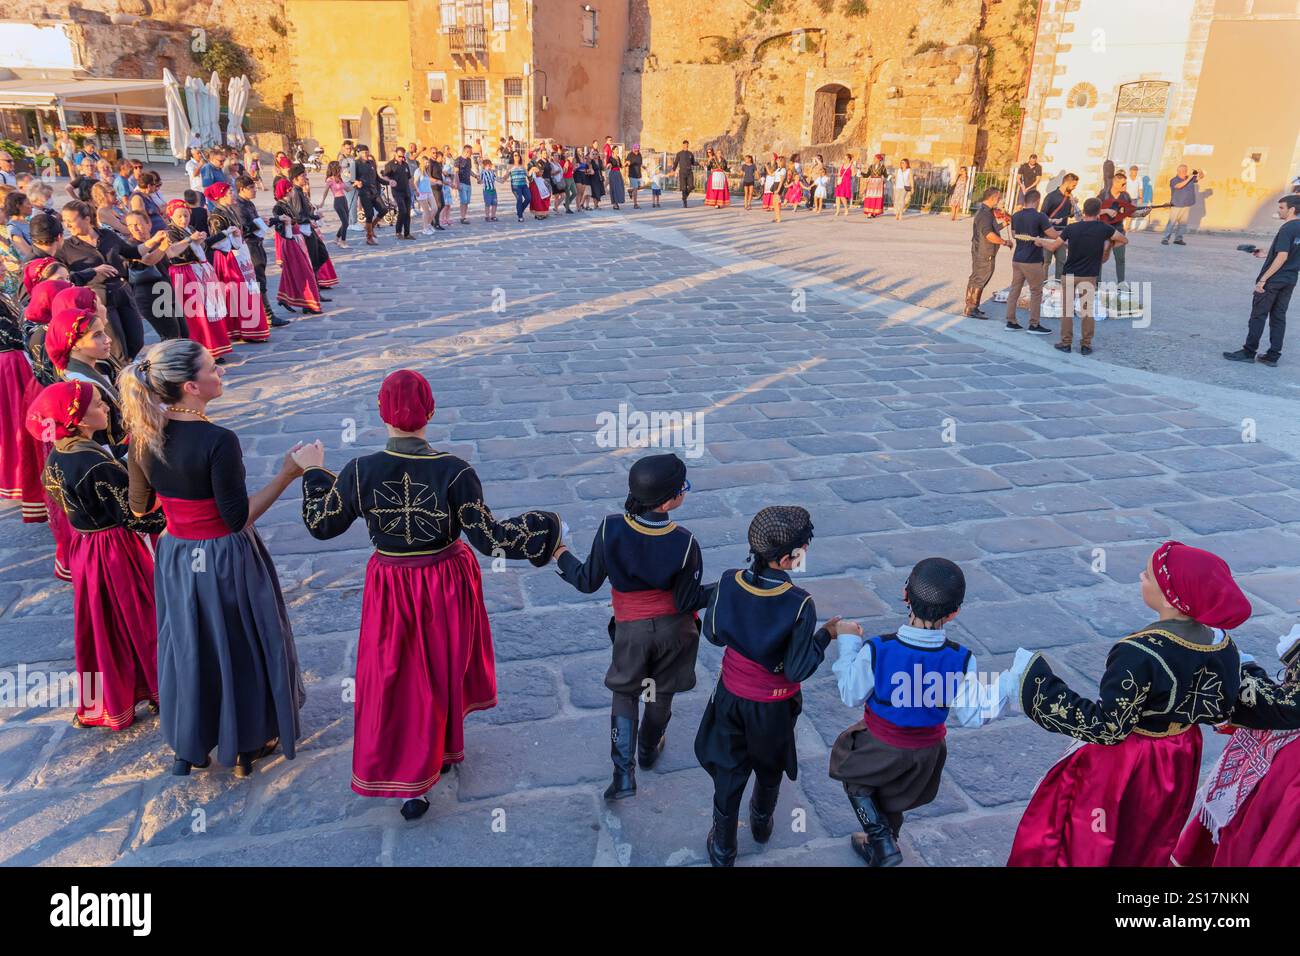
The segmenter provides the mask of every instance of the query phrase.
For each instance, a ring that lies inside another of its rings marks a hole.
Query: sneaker
[[[1223,357],[1228,360],[1238,362],[1253,362],[1255,359],[1255,355],[1243,349],[1232,352],[1223,352]]]
[[[1161,244],[1164,245],[1169,245],[1171,240],[1167,237],[1163,238],[1162,237]]]
[[[1045,335],[1052,334],[1053,330],[1040,324],[1041,325],[1030,325],[1026,331],[1030,334]]]
[[[1072,345],[1063,344],[1058,342],[1053,345],[1056,350],[1068,353],[1072,351]]]
[[[1019,331],[1023,329],[1023,326],[1013,320],[1008,320],[1004,328],[1008,331]]]
[[[1176,245],[1185,246],[1186,244],[1184,240],[1180,239],[1175,239],[1172,244]]]
[[[1093,351],[1092,347],[1088,345],[1082,345],[1080,351],[1080,355],[1091,355]]]
[[[1256,361],[1261,364],[1271,367],[1276,367],[1278,364],[1278,357],[1266,355],[1262,355],[1257,357]]]

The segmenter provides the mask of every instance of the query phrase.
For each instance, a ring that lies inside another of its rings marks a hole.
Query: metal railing
[[[486,30],[484,26],[478,25],[451,28],[448,32],[448,40],[450,52],[454,54],[480,55],[486,53]]]

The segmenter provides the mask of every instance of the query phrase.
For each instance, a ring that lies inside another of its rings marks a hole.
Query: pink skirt
[[[877,216],[883,214],[885,180],[881,178],[868,178],[865,183],[864,189],[863,212],[869,216]]]
[[[835,199],[841,199],[852,200],[852,170],[848,169],[839,176],[834,193]]]
[[[285,239],[277,229],[275,236],[276,260],[282,265],[277,300],[282,304],[315,311],[320,311],[320,294],[316,276],[312,269],[305,242],[301,235],[296,234],[290,239]]]
[[[1180,866],[1199,866],[1300,867],[1300,741],[1292,741],[1278,750],[1266,772],[1219,833],[1217,845],[1211,833],[1199,816],[1188,822],[1173,853],[1173,864]]]
[[[216,276],[220,283],[225,306],[227,334],[232,341],[265,342],[270,338],[270,331],[260,296],[250,285],[235,252],[226,252],[214,250],[212,254],[212,265]]]
[[[46,508],[41,476],[45,451],[25,426],[26,413],[36,385],[26,354],[17,350],[0,352],[0,498],[20,501],[23,521],[33,523],[46,520]]]
[[[803,188],[801,182],[795,182],[786,189],[783,202],[795,204],[802,202],[803,198]]]
[[[96,532],[73,532],[71,548],[76,669],[80,678],[77,714],[83,724],[121,730],[133,724],[137,704],[147,700],[157,703],[157,647],[152,556],[138,535],[120,526]]]
[[[462,762],[465,756],[463,720],[468,713],[496,706],[496,683],[493,647],[477,558],[464,542],[459,541],[437,555],[402,558],[373,554],[366,569],[357,665],[352,789],[361,796],[411,799],[427,792],[438,782],[443,764]]]
[[[707,173],[705,196],[704,201],[705,205],[722,208],[730,205],[730,189],[726,173],[719,170],[714,170]]]
[[[1195,801],[1202,745],[1201,729],[1194,726],[1178,735],[1158,738],[1134,733],[1117,745],[1075,744],[1046,774],[1031,797],[1016,833],[1007,866],[1125,866],[1166,867]]]
[[[205,346],[215,358],[232,352],[232,347],[226,325],[226,309],[224,292],[212,266],[205,262],[171,264],[169,271],[174,296],[180,306],[189,338]]]

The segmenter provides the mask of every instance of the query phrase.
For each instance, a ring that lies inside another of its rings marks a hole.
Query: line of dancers
[[[804,570],[815,532],[811,512],[794,504],[764,507],[748,526],[749,562],[706,583],[700,542],[677,518],[691,488],[685,463],[674,454],[648,455],[632,464],[622,505],[599,523],[584,561],[569,550],[567,526],[556,513],[534,510],[504,519],[493,514],[472,464],[429,445],[426,432],[436,406],[428,380],[410,369],[393,372],[381,383],[377,405],[390,437],[383,448],[328,471],[322,443],[295,444],[265,487],[249,491],[238,436],[208,416],[223,390],[224,369],[202,343],[179,338],[152,345],[112,378],[94,364],[109,344],[101,308],[70,287],[57,290],[44,352],[63,374],[28,402],[24,425],[27,470],[39,462],[44,489],[69,528],[63,559],[73,582],[76,671],[100,675],[97,700],[84,687],[74,722],[118,730],[131,725],[142,702],[155,709],[178,776],[217,762],[244,777],[277,750],[294,758],[305,696],[292,630],[274,564],[254,524],[300,478],[303,522],[314,538],[331,539],[361,520],[375,548],[366,568],[357,659],[352,789],[361,796],[400,799],[408,821],[428,812],[427,792],[466,755],[464,717],[498,703],[494,655],[477,552],[547,566],[584,594],[610,585],[610,801],[634,798],[664,747],[676,695],[693,690],[700,638],[723,648],[720,675],[693,740],[696,757],[713,782],[713,821],[703,845],[712,865],[734,865],[742,801],[753,776],[747,822],[756,843],[772,838],[782,777],[797,778],[796,724],[803,706],[801,684],[819,671],[831,642],[838,647],[832,670],[842,702],[859,715],[832,746],[828,774],[842,785],[859,828],[850,846],[870,866],[896,865],[904,815],[936,798],[947,754],[946,725],[977,727],[1017,707],[1039,726],[1074,743],[1038,784],[1017,830],[1010,865],[1300,864],[1300,806],[1291,797],[1300,779],[1300,686],[1300,627],[1278,647],[1285,669],[1275,678],[1239,649],[1229,633],[1250,618],[1251,606],[1220,557],[1172,540],[1155,549],[1141,575],[1140,592],[1154,619],[1111,648],[1095,700],[1073,691],[1042,655],[1019,649],[1010,668],[986,682],[972,653],[945,630],[966,602],[962,568],[939,556],[919,561],[901,587],[906,616],[892,633],[871,635],[837,615],[825,620],[792,575]],[[0,382],[10,400],[27,358],[11,313],[0,326]],[[1202,725],[1233,735],[1198,799]],[[19,438],[6,422],[5,447]]]

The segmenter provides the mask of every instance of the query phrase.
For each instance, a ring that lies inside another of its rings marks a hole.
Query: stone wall
[[[252,63],[253,103],[281,110],[295,88],[288,66],[287,26],[284,0],[80,0],[74,3],[51,0],[10,0],[5,6],[5,19],[24,21],[63,20],[73,23],[72,38],[80,49],[83,64],[95,75],[156,78],[165,66],[181,77],[202,72],[191,51],[193,28],[205,29],[208,38],[227,37],[245,49]]]
[[[924,165],[974,162],[1001,167],[1011,162],[1016,151],[1021,107],[1039,0],[922,0],[909,4],[848,0],[724,0],[707,6],[685,0],[631,0],[629,38],[622,87],[622,138],[669,150],[685,137],[694,143],[720,145],[728,155],[786,153],[814,146],[826,156],[882,151],[895,161],[905,155]],[[843,107],[838,127],[829,139],[819,135],[828,125],[817,121],[819,97],[834,97],[838,90]]]

